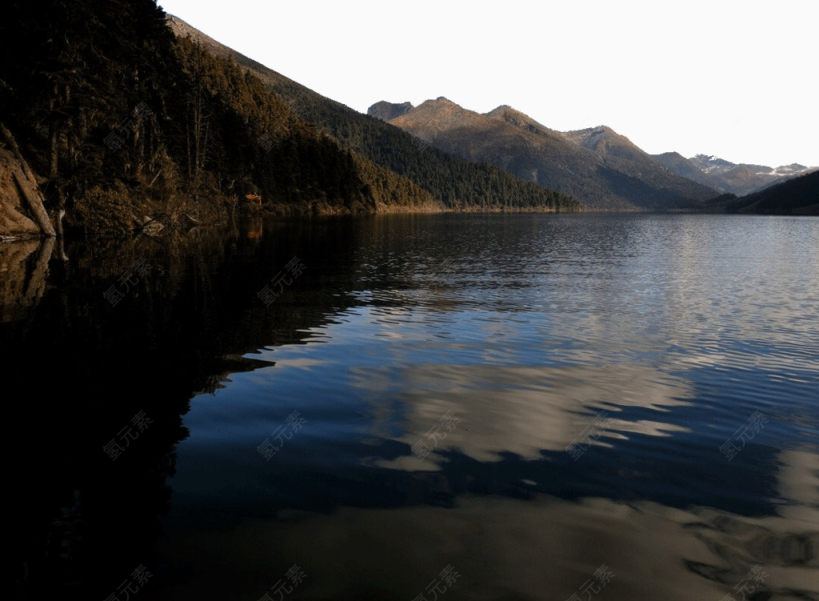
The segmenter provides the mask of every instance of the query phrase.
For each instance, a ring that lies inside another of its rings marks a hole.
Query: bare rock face
[[[21,171],[19,163],[13,153],[7,149],[0,147],[0,240],[37,237],[41,235],[40,227],[30,218],[22,192],[19,187],[18,180]]]
[[[40,236],[55,237],[55,230],[43,205],[43,196],[39,189],[35,176],[22,155],[12,133],[0,122],[0,242],[22,238]]]
[[[387,122],[404,114],[410,111],[414,108],[410,102],[398,103],[392,103],[385,101],[379,101],[368,108],[368,115]]]

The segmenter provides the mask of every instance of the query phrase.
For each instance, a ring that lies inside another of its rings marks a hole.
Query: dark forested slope
[[[346,147],[366,157],[375,163],[409,179],[452,208],[551,208],[561,210],[577,210],[579,204],[567,196],[522,180],[495,167],[462,160],[424,144],[415,137],[375,118],[361,114],[342,104],[326,98],[286,77],[214,40],[173,15],[168,21],[179,38],[190,38],[214,55],[229,58],[261,79],[269,89],[288,102],[295,112]]]
[[[13,0],[5,5],[0,37],[0,120],[13,133],[26,160],[37,175],[52,215],[65,207],[68,225],[89,230],[119,231],[136,229],[149,216],[166,215],[172,219],[184,214],[195,220],[219,220],[234,201],[248,193],[260,194],[266,205],[287,209],[333,212],[373,211],[389,206],[431,207],[437,205],[429,191],[347,149],[306,121],[258,79],[226,59],[216,57],[187,40],[177,40],[167,26],[165,13],[151,0]]]
[[[809,174],[794,178],[752,194],[736,199],[728,203],[728,210],[746,213],[771,214],[819,215],[819,172],[814,172]]]

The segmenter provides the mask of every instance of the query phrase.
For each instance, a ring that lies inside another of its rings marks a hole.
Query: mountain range
[[[427,144],[469,160],[489,162],[520,177],[572,195],[589,207],[603,209],[643,209],[656,210],[701,208],[704,202],[721,194],[743,195],[808,172],[810,168],[797,164],[777,168],[755,165],[737,165],[712,156],[700,155],[687,159],[677,153],[649,155],[624,136],[605,126],[565,132],[553,130],[509,106],[501,106],[485,114],[470,111],[443,97],[414,106],[407,102],[397,104],[381,101],[371,106],[367,113],[413,134]]]
[[[391,105],[382,101],[368,111],[373,115],[399,114],[388,122],[437,148],[465,159],[495,165],[523,179],[573,196],[590,208],[614,210],[658,210],[691,207],[718,195],[717,191],[671,172],[623,136],[604,126],[572,132],[558,132],[539,123],[530,117],[508,106],[501,106],[485,115],[466,109],[443,97],[439,97],[406,111],[406,105]]]
[[[812,172],[817,169],[795,163],[775,168],[761,165],[747,164],[736,164],[714,156],[701,154],[687,159],[675,151],[652,156],[672,172],[722,192],[738,195],[746,195],[792,178]]]

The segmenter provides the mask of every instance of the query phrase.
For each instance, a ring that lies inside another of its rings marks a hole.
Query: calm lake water
[[[819,600],[819,219],[739,216],[443,215],[246,224],[224,232],[201,231],[133,241],[68,244],[66,265],[53,247],[0,245],[0,355],[8,425],[17,441],[13,485],[12,537],[18,598],[257,600],[684,600]]]

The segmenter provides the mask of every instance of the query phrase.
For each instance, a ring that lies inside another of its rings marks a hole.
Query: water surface
[[[14,409],[29,444],[52,449],[48,460],[23,460],[27,495],[20,588],[29,592],[92,591],[105,599],[141,564],[152,571],[139,599],[429,599],[725,599],[819,599],[819,219],[732,216],[444,215],[290,222],[102,246],[76,243],[65,265],[53,257],[44,294],[42,251],[14,261],[20,274],[38,269],[36,294],[4,296],[0,340],[10,391],[39,379],[37,402]],[[152,420],[113,460],[103,447],[135,428],[130,420],[141,411]],[[114,306],[105,292],[125,275],[134,283]],[[66,387],[81,395],[79,408],[59,402]],[[258,292],[284,274],[276,299]],[[13,290],[27,290],[25,274]],[[293,565],[301,576],[287,580]]]

